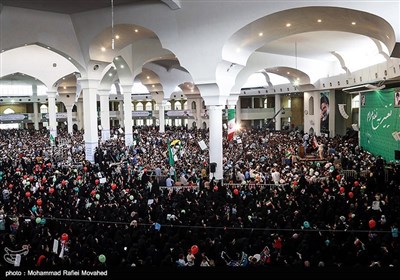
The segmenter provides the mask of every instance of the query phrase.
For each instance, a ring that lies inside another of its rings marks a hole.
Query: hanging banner
[[[343,118],[348,119],[349,117],[349,116],[345,111],[344,106],[347,104],[338,104],[338,107],[339,111]]]
[[[169,117],[192,117],[193,115],[191,110],[170,110],[165,112],[165,115]]]
[[[152,116],[152,112],[150,111],[132,111],[132,117],[135,118],[145,118],[147,117]]]
[[[20,121],[27,119],[28,119],[28,114],[3,114],[1,115],[0,116],[0,122]]]
[[[329,92],[321,92],[320,101],[320,133],[329,133]]]
[[[396,98],[396,94],[400,91],[393,89],[389,89],[385,90],[373,91],[370,92],[362,93],[361,99],[365,105],[360,107],[360,143],[363,148],[376,155],[381,155],[386,161],[395,160],[395,151],[400,149],[400,141],[398,141],[398,133],[400,130],[400,120],[399,122],[400,108],[395,104]]]

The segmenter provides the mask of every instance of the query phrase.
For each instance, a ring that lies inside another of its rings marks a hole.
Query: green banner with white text
[[[360,145],[366,150],[377,156],[380,155],[387,161],[391,161],[395,160],[395,151],[400,149],[400,95],[400,89],[386,89],[388,90],[370,91],[372,92],[361,93],[360,100]]]

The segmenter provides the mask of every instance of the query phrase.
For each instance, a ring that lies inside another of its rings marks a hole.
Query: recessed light
[[[115,60],[118,60],[120,58],[116,57],[115,56]]]
[[[68,87],[64,86],[63,85],[63,89],[66,89]]]
[[[49,45],[48,47],[47,45],[47,49],[50,49]]]
[[[287,74],[290,75],[290,72],[288,70]]]
[[[154,88],[155,86],[153,83],[152,87]]]
[[[262,35],[263,37],[263,32],[260,32],[258,35],[261,37]]]
[[[120,65],[120,68],[123,69],[124,67],[124,65]]]
[[[71,57],[68,57],[69,60],[71,60]]]
[[[120,37],[121,36],[117,35],[116,34],[115,39],[119,39]]]
[[[105,52],[106,50],[106,48],[105,47],[101,47],[101,51]]]
[[[150,76],[147,76],[147,79],[150,79]]]
[[[109,73],[110,78],[112,75],[112,73]]]
[[[140,31],[137,29],[134,30],[136,34],[138,32]]]
[[[320,19],[318,19],[317,22],[320,23],[323,21]]]
[[[286,26],[286,27],[290,27],[291,25],[291,23],[287,23]]]
[[[64,80],[65,80],[65,77],[61,78]]]
[[[356,22],[353,22],[350,24],[355,25],[356,25]]]

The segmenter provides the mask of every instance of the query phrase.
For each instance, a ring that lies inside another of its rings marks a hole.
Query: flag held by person
[[[315,135],[313,138],[313,144],[312,142],[313,146],[314,149],[318,147],[318,143]]]
[[[174,166],[175,162],[179,160],[179,159],[183,154],[182,142],[178,139],[171,140],[168,144],[169,162],[170,166]]]
[[[230,141],[232,140],[235,133],[235,109],[228,109],[228,132],[227,137],[228,141]]]

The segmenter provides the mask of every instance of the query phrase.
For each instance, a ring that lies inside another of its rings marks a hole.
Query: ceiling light
[[[155,86],[153,83],[152,87],[154,88]]]
[[[136,33],[140,31],[137,29],[134,30],[135,34]]]
[[[124,65],[120,65],[120,68],[123,69],[124,67]]]
[[[194,91],[194,89],[191,89],[191,93],[195,92]]]
[[[290,72],[288,70],[287,74],[290,75]]]
[[[64,80],[65,80],[65,77],[61,78]]]
[[[66,89],[68,87],[64,86],[63,85],[63,89]]]
[[[47,49],[50,49],[49,45],[48,47],[47,45]]]
[[[286,26],[286,27],[290,27],[291,25],[291,23],[287,23]]]
[[[121,37],[118,35],[116,35],[115,38],[118,39]]]
[[[71,60],[71,57],[68,57],[69,60]]]
[[[355,25],[356,25],[356,22],[353,22],[350,24]]]
[[[120,58],[116,57],[115,56],[115,60],[118,60]]]
[[[320,23],[323,21],[320,19],[318,19],[317,22]]]
[[[147,79],[150,79],[150,76],[147,76]]]
[[[112,73],[109,73],[110,78],[112,75]]]
[[[263,33],[261,31],[258,35],[261,37],[262,35],[263,37]]]
[[[106,48],[105,47],[101,47],[101,51],[105,52],[106,50]]]

